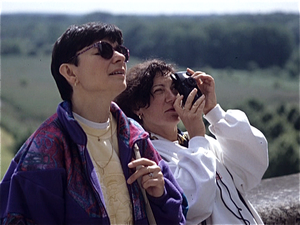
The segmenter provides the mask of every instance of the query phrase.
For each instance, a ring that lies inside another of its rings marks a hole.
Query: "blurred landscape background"
[[[215,78],[218,101],[225,110],[232,108],[242,109],[247,114],[251,124],[256,127],[264,133],[269,143],[269,156],[270,164],[264,178],[290,174],[299,172],[300,119],[299,110],[299,14],[287,13],[252,14],[218,15],[194,15],[190,16],[182,15],[154,15],[117,15],[98,12],[83,15],[51,14],[1,14],[1,174],[2,178],[13,156],[28,137],[44,120],[55,112],[58,104],[61,100],[50,70],[51,55],[52,47],[57,38],[72,24],[80,24],[92,21],[99,21],[116,24],[124,33],[124,45],[129,48],[131,57],[127,68],[143,60],[156,57],[175,64],[179,70],[184,70],[188,67],[197,70],[204,71]]]

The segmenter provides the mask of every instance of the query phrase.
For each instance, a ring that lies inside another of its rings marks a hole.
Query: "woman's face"
[[[161,73],[157,73],[153,81],[153,85],[151,90],[152,96],[150,96],[150,103],[149,107],[141,108],[137,113],[138,115],[142,115],[143,125],[146,130],[158,134],[161,129],[171,128],[173,129],[178,124],[179,120],[178,114],[176,112],[173,106],[175,100],[178,92],[175,90],[170,74],[163,77]]]
[[[102,97],[106,96],[112,99],[122,92],[126,88],[126,84],[125,77],[126,69],[125,56],[115,50],[111,59],[104,59],[98,52],[98,48],[92,48],[78,56],[79,63],[77,67],[75,67],[74,72],[77,78],[81,89],[79,93],[90,95],[97,94],[101,94]],[[106,40],[102,40],[109,43],[114,47],[117,47],[117,43],[112,43]]]

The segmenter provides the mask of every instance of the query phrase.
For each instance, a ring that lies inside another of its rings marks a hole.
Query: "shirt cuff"
[[[209,123],[213,125],[217,123],[217,122],[225,117],[225,112],[218,103],[214,108],[207,113],[204,117]]]
[[[207,147],[209,144],[208,140],[205,137],[201,136],[197,136],[193,137],[191,140],[190,138],[189,144],[189,148],[187,149],[194,149],[194,148],[198,149],[199,147],[200,146],[204,148],[208,148]]]

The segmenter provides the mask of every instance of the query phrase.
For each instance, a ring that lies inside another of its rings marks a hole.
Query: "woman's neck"
[[[157,129],[153,129],[145,127],[143,128],[148,132],[154,134],[156,134],[172,142],[177,140],[178,131],[177,126],[173,127],[166,127],[162,128],[160,127]]]
[[[110,100],[103,98],[96,98],[94,101],[91,97],[87,100],[83,98],[77,98],[73,96],[72,101],[72,110],[79,115],[84,118],[93,122],[100,123],[108,122],[107,121],[109,117],[110,111],[111,100]]]

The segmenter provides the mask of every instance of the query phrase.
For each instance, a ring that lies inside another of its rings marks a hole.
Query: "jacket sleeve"
[[[62,189],[64,172],[63,170],[52,171],[18,171],[14,169],[16,166],[16,162],[12,161],[9,170],[0,185],[1,195],[1,220],[3,224],[37,224],[43,224],[47,223],[52,224],[62,224],[64,216],[64,206],[63,193]]]
[[[157,224],[185,224],[185,214],[188,207],[186,198],[182,190],[176,181],[169,167],[161,158],[157,152],[154,148],[150,140],[148,138],[147,143],[148,148],[146,151],[147,158],[151,159],[157,163],[160,167],[164,177],[165,183],[165,190],[164,195],[158,198],[147,195]],[[152,155],[152,157],[148,156]]]
[[[6,175],[0,185],[1,201],[1,223],[6,224],[63,224],[64,215],[63,182],[64,170],[61,169],[56,171],[51,170],[39,171],[19,171],[16,169],[17,165],[13,160]]]
[[[251,189],[260,183],[262,177],[268,166],[268,146],[267,141],[263,134],[259,130],[252,126],[251,126],[245,113],[239,110],[229,110],[226,112],[218,105],[208,113],[205,117],[210,124],[209,129],[216,136],[218,147],[214,149],[221,149],[221,151],[215,153],[232,175],[235,185],[240,192],[244,193]]]

